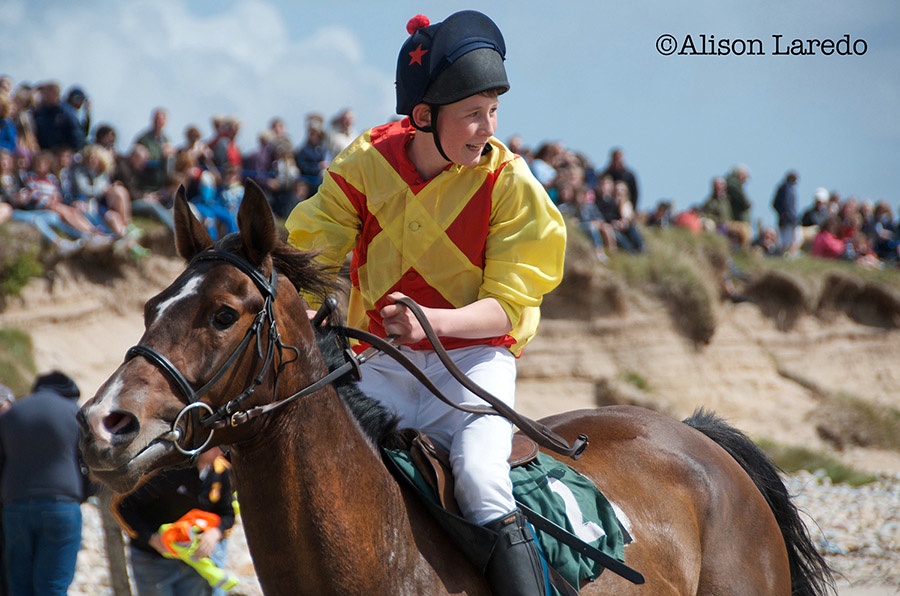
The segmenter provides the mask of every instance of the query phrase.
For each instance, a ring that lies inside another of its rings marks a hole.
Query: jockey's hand
[[[397,300],[406,296],[398,291],[385,296],[389,304],[381,309],[380,313],[386,334],[390,336],[396,336],[396,343],[401,345],[416,343],[426,338],[425,333],[415,316],[405,305],[395,304]],[[425,314],[430,320],[430,309],[422,307]]]
[[[438,337],[447,337],[473,339],[501,337],[512,329],[510,320],[499,302],[491,297],[487,297],[460,308],[432,308],[420,307],[433,330]],[[396,301],[406,296],[396,291],[386,296],[388,304],[380,310],[386,334],[396,336],[396,344],[412,344],[426,339],[425,333],[417,319],[409,309]]]

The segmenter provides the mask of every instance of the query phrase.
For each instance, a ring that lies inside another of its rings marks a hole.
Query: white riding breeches
[[[512,492],[508,461],[511,450],[512,424],[500,416],[471,414],[452,408],[435,396],[392,358],[382,355],[363,364],[360,388],[368,395],[376,399],[400,417],[400,426],[420,429],[438,445],[448,450],[455,481],[455,496],[465,519],[482,526],[508,513],[516,507]],[[506,348],[481,345],[449,350],[453,362],[475,383],[512,408],[515,400],[516,365],[515,358]],[[401,347],[403,351],[451,401],[458,404],[485,406],[485,402],[463,387],[447,370],[433,351],[419,351]]]

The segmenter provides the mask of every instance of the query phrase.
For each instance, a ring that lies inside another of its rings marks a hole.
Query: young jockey
[[[397,112],[407,118],[367,130],[333,160],[316,195],[296,206],[286,223],[292,245],[321,252],[319,259],[338,268],[352,249],[349,323],[381,336],[394,335],[404,351],[457,403],[485,405],[450,376],[428,344],[420,325],[406,307],[394,302],[405,295],[419,303],[456,364],[475,382],[513,407],[517,358],[536,332],[542,296],[556,287],[563,273],[565,229],[561,216],[524,161],[496,139],[498,97],[510,88],[504,67],[505,45],[501,32],[487,16],[474,11],[462,11],[433,26],[420,14],[406,25],[410,35],[399,52],[396,84]],[[511,450],[512,425],[502,417],[471,415],[444,405],[390,358],[376,358],[364,364],[361,388],[401,416],[401,426],[420,428],[449,451],[456,484],[456,498],[466,519],[500,534],[485,572],[495,594],[544,595],[544,579],[536,546],[514,501],[507,460]]]

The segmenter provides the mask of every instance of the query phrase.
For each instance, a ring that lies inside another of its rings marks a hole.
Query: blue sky
[[[746,189],[754,203],[754,218],[772,222],[771,197],[787,169],[798,170],[800,205],[808,204],[818,186],[869,199],[887,199],[896,212],[900,206],[900,8],[894,0],[772,0],[756,1],[711,0],[559,1],[501,0],[476,3],[349,0],[316,2],[280,0],[4,0],[0,6],[0,72],[12,75],[16,82],[56,79],[65,87],[79,83],[92,99],[95,122],[111,122],[118,128],[122,150],[148,122],[151,109],[163,105],[170,111],[169,136],[180,143],[185,125],[195,123],[208,135],[211,115],[230,112],[243,118],[239,144],[249,150],[273,115],[284,118],[295,141],[302,140],[304,115],[313,110],[329,116],[346,106],[354,109],[360,129],[386,121],[394,115],[393,70],[408,18],[421,11],[437,22],[458,9],[477,8],[494,18],[506,36],[511,92],[502,98],[498,135],[502,140],[519,133],[532,148],[547,140],[559,140],[603,166],[611,147],[620,145],[640,180],[643,209],[666,197],[683,209],[706,198],[711,178],[738,164],[748,165],[752,176]],[[783,55],[794,39],[847,40],[857,55]],[[690,55],[686,43],[697,50],[756,46],[757,55]],[[664,56],[658,49],[674,39],[676,53]]]

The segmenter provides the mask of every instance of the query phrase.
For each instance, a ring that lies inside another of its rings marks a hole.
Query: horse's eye
[[[223,307],[213,315],[213,323],[216,328],[223,330],[228,328],[238,321],[238,314],[234,309],[227,307]]]

